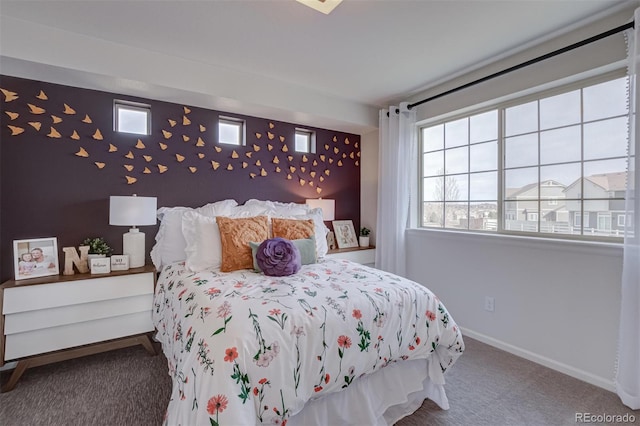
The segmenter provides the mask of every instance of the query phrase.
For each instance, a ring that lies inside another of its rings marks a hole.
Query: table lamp
[[[325,221],[333,221],[335,218],[335,200],[331,199],[325,199],[319,198],[317,199],[306,199],[306,203],[311,209],[320,208],[322,209],[323,219]]]
[[[306,203],[311,209],[320,208],[322,211],[323,221],[333,221],[335,218],[335,199],[325,199],[319,198],[317,199],[306,199]],[[330,228],[326,236],[329,249],[336,249],[335,237],[333,232]]]
[[[110,196],[110,205],[109,224],[119,226],[131,226],[128,232],[123,235],[123,254],[129,255],[129,268],[144,267],[146,254],[145,251],[145,234],[135,226],[156,225],[157,197],[140,197],[135,194],[132,196]]]

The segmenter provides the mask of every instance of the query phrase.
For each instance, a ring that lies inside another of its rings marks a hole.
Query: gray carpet
[[[13,391],[0,394],[0,422],[1,426],[72,425],[160,425],[170,394],[171,385],[164,355],[151,356],[139,346],[27,370]],[[450,410],[444,411],[428,400],[416,413],[400,421],[396,426],[453,425],[576,425],[575,412],[586,412],[594,414],[633,414],[636,419],[635,424],[640,424],[640,412],[627,409],[614,394],[465,337],[466,351],[447,375],[447,392],[451,406]],[[8,380],[9,373],[3,372],[1,378],[2,384]]]

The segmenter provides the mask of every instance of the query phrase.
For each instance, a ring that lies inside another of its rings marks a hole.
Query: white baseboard
[[[466,328],[461,327],[463,337],[466,335],[472,338],[520,357],[568,375],[575,378],[594,385],[609,391],[615,392],[615,387],[613,379],[606,379],[585,371],[529,351],[504,342],[486,335],[482,334]]]

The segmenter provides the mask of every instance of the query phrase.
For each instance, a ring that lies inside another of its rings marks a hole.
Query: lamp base
[[[128,233],[123,234],[123,254],[129,255],[129,268],[135,268],[145,266],[145,234],[137,228],[130,228]]]

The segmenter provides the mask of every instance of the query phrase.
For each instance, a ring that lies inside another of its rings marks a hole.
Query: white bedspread
[[[153,319],[169,365],[169,373],[173,380],[173,390],[164,423],[173,425],[284,424],[310,401],[349,387],[360,378],[391,365],[400,365],[406,360],[427,360],[427,378],[432,385],[444,385],[444,373],[462,353],[464,346],[460,331],[442,303],[424,286],[400,277],[344,260],[325,260],[316,264],[303,266],[298,274],[281,278],[269,277],[246,270],[229,273],[214,271],[191,273],[179,262],[164,268],[157,283]]]

